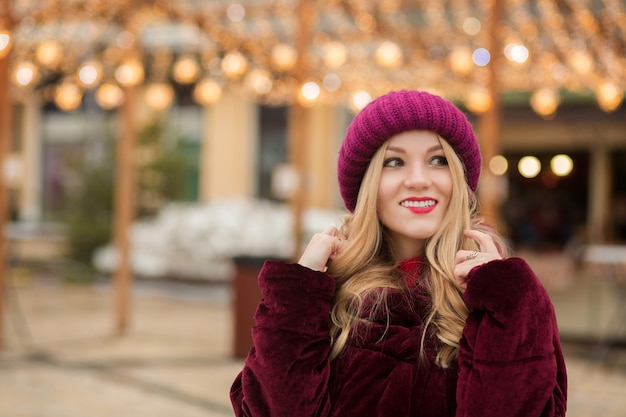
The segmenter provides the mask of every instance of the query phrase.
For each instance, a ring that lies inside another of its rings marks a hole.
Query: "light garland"
[[[59,2],[50,0],[33,1],[16,3],[13,11],[16,24],[12,33],[0,31],[0,53],[13,49],[13,84],[15,89],[31,89],[47,100],[55,100],[52,86],[62,80],[72,80],[81,93],[115,81],[119,86],[160,83],[191,85],[198,103],[213,103],[225,86],[267,104],[289,104],[302,95],[293,73],[298,55],[294,39],[298,27],[294,0],[221,1],[157,0],[150,6],[124,1]],[[306,100],[307,106],[319,101],[344,102],[351,106],[353,98],[359,92],[375,97],[391,89],[414,87],[436,92],[452,99],[466,102],[471,110],[480,113],[489,105],[481,98],[489,80],[484,66],[494,53],[485,49],[487,33],[482,29],[492,0],[451,0],[445,3],[420,0],[408,3],[399,0],[369,1],[312,0],[317,4],[314,35],[308,52],[310,65],[306,74],[321,90]],[[615,111],[621,104],[626,86],[626,8],[620,0],[587,1],[582,0],[537,0],[533,3],[520,0],[510,0],[499,32],[506,59],[499,63],[503,92],[525,92],[539,98],[546,91],[567,91],[595,98],[603,111]],[[143,52],[142,61],[124,62],[125,51],[136,43]],[[76,97],[76,90],[67,83],[62,87]],[[13,93],[15,97],[33,97],[29,94]]]

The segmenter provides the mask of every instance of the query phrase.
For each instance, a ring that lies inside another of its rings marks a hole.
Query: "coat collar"
[[[425,260],[423,256],[419,256],[411,258],[399,262],[398,267],[405,279],[408,289],[414,289],[419,281],[425,266]]]

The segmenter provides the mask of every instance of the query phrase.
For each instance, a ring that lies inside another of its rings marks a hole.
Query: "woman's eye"
[[[384,161],[384,167],[399,167],[403,165],[403,161],[401,159],[397,158],[391,158]]]
[[[448,164],[447,158],[444,156],[436,156],[432,158],[431,159],[431,163],[436,166],[447,166]]]

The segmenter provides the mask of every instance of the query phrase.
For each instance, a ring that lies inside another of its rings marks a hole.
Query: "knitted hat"
[[[356,115],[347,130],[346,135],[339,152],[338,165],[338,179],[340,192],[346,207],[350,212],[354,211],[360,186],[369,163],[376,151],[389,138],[403,132],[413,130],[427,130],[435,132],[445,139],[455,151],[464,165],[466,181],[472,190],[476,191],[480,174],[482,160],[478,143],[471,125],[465,116],[456,106],[440,97],[424,92],[403,90],[386,94],[371,102]]]

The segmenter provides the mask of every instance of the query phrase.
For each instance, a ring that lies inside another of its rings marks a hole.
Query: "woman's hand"
[[[467,286],[467,276],[474,267],[484,264],[493,260],[503,259],[497,248],[491,236],[482,232],[475,230],[465,230],[464,235],[469,238],[475,240],[478,244],[480,251],[459,250],[456,255],[454,272],[457,282],[464,291]]]
[[[316,271],[326,271],[328,262],[335,258],[347,245],[347,240],[336,227],[331,227],[320,233],[316,233],[311,239],[298,262],[298,264]]]

